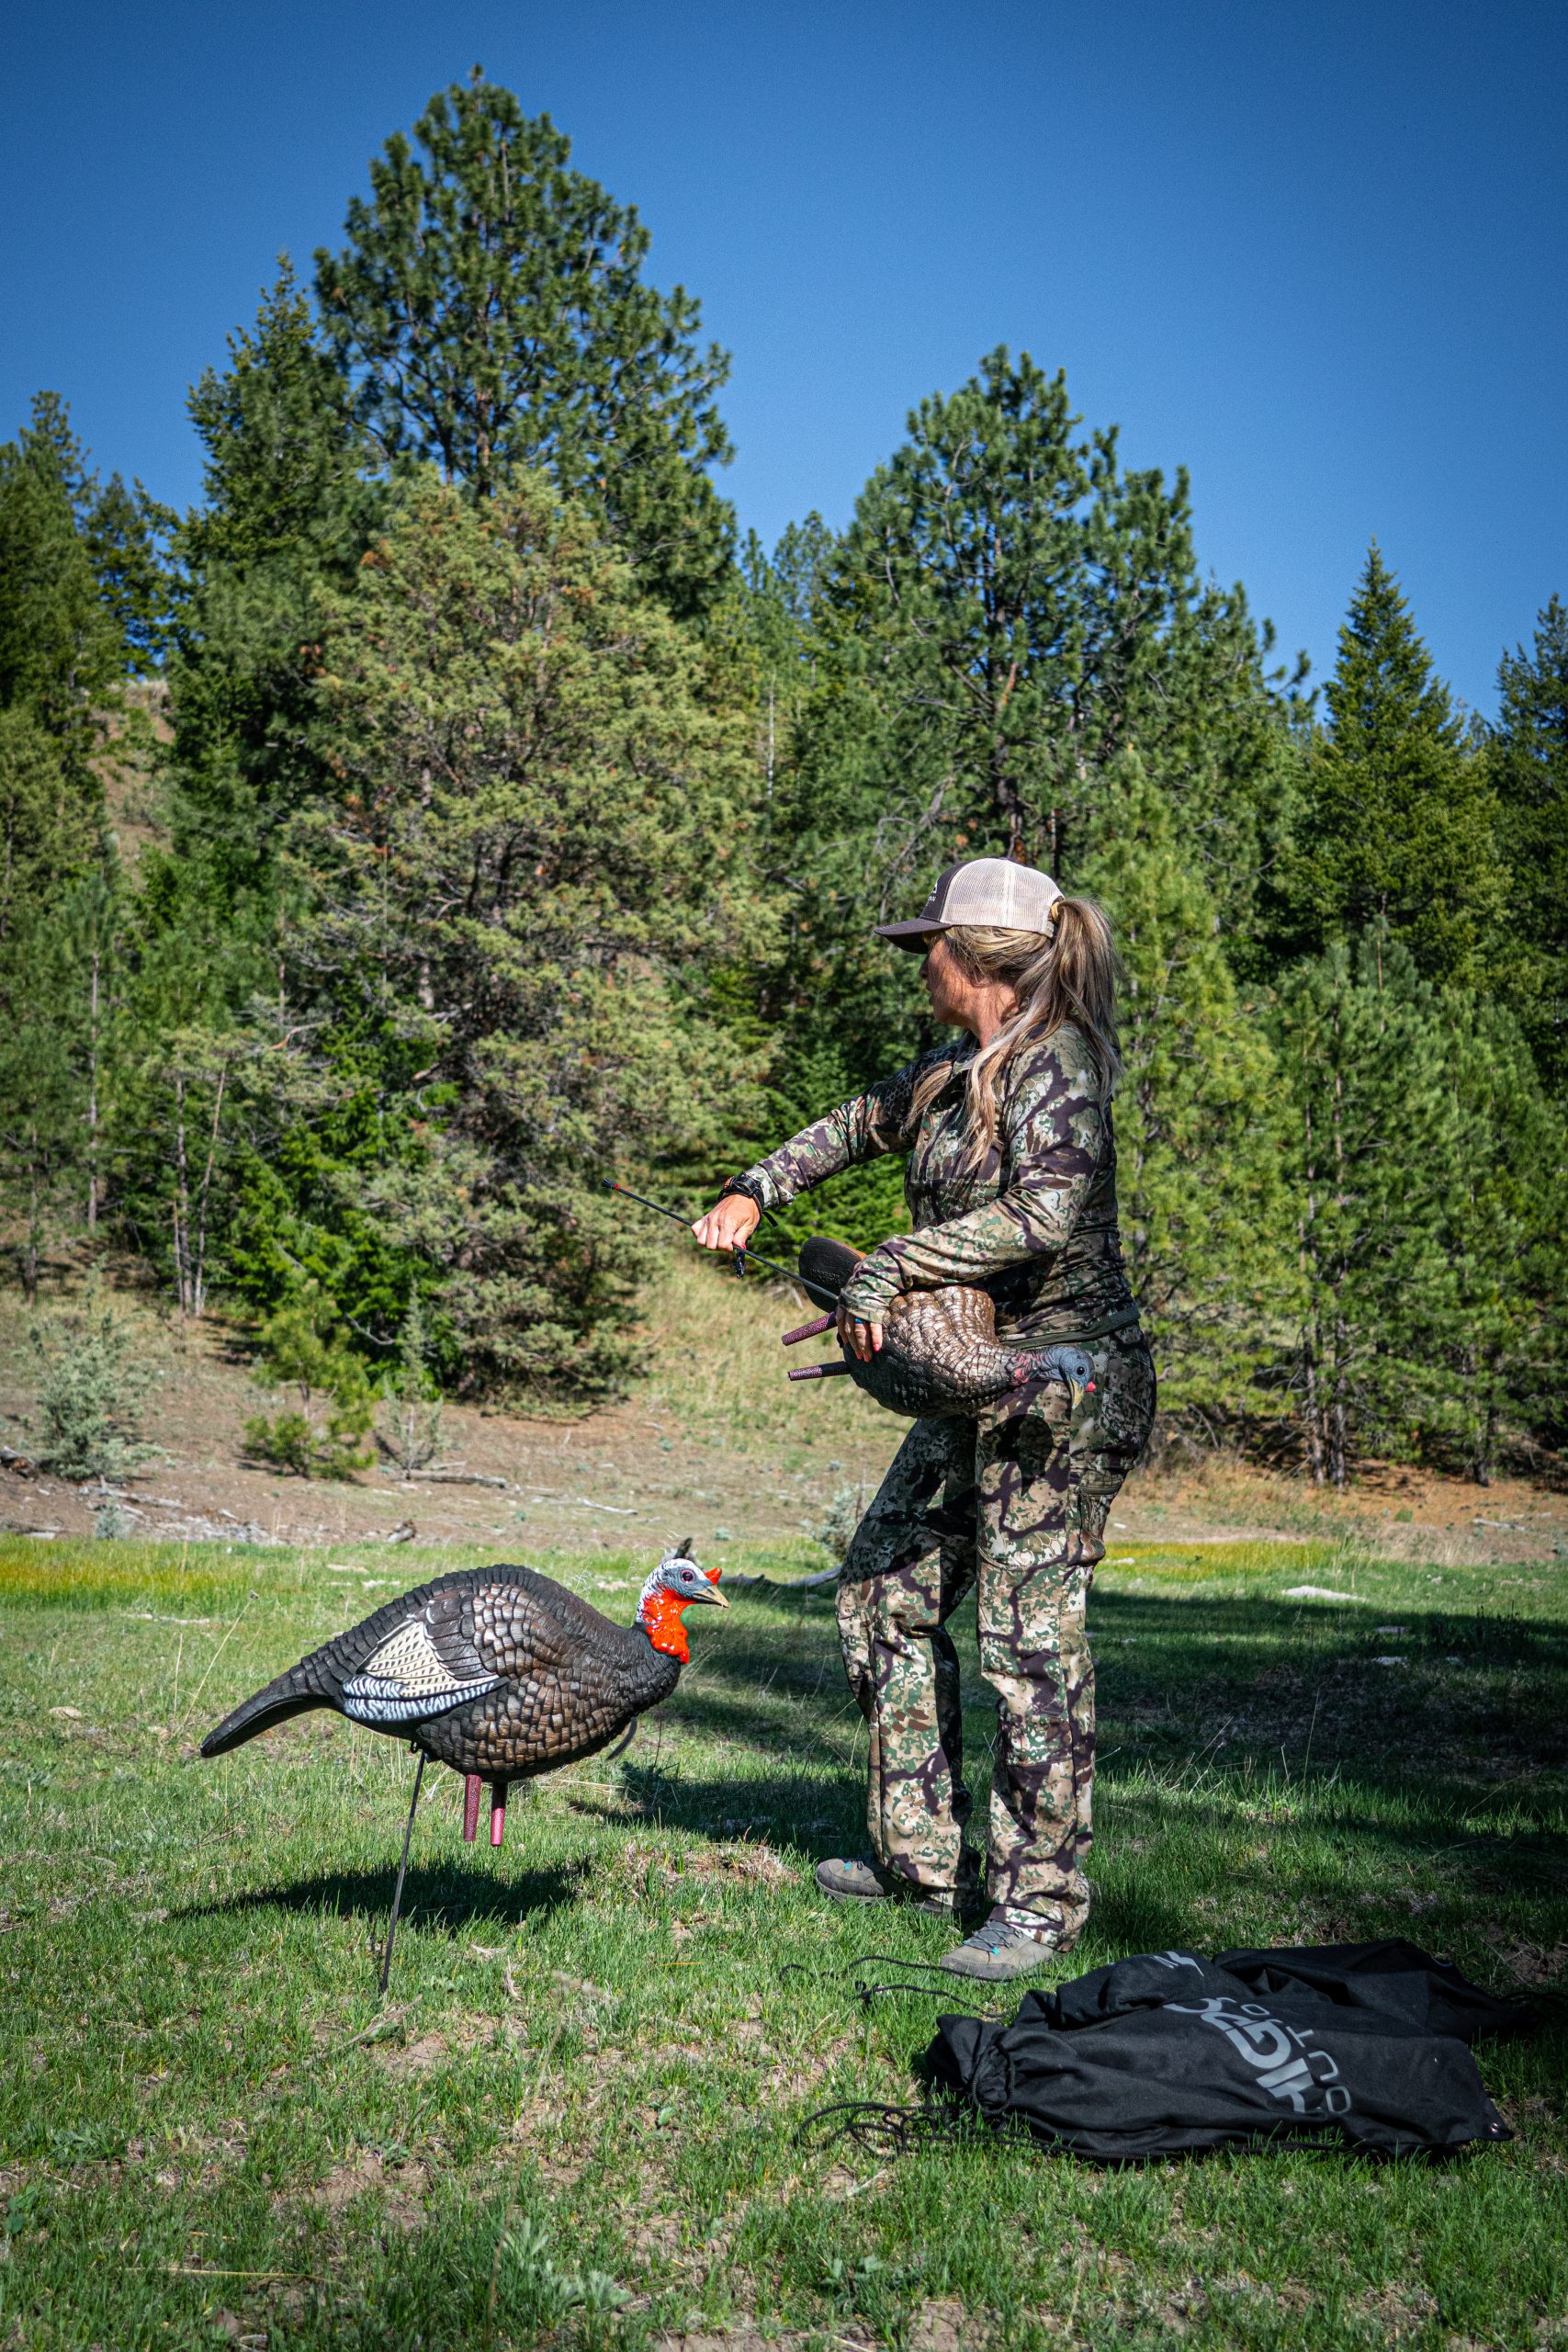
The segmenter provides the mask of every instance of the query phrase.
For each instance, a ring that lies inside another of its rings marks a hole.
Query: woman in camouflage
[[[997,1692],[998,1726],[987,1845],[987,1918],[942,1962],[953,1973],[994,1979],[1017,1975],[1072,1946],[1088,1916],[1094,1694],[1084,1609],[1111,1503],[1150,1432],[1156,1377],[1122,1265],[1110,1097],[1116,1079],[1113,950],[1106,917],[1091,901],[1065,898],[1049,876],[1005,860],[977,859],[947,869],[919,918],[881,931],[919,953],[934,1018],[967,1032],[968,1043],[936,1048],[797,1136],[731,1184],[693,1231],[705,1246],[731,1250],[750,1237],[761,1213],[860,1159],[902,1150],[912,1229],[870,1250],[841,1294],[840,1338],[863,1358],[880,1347],[886,1306],[898,1292],[967,1283],[994,1300],[998,1335],[1016,1344],[1077,1343],[1093,1358],[1093,1387],[1076,1406],[1056,1380],[1016,1389],[971,1418],[916,1421],[853,1539],[839,1589],[839,1622],[850,1685],[870,1727],[869,1860],[823,1862],[817,1882],[840,1900],[904,1899],[957,1919],[977,1901],[979,1860],[966,1836],[972,1802],[963,1776],[959,1662],[945,1623],[970,1589],[976,1591],[982,1674]]]

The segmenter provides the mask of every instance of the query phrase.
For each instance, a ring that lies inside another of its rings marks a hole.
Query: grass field
[[[1096,1916],[1072,1970],[1136,1949],[1411,1935],[1495,1989],[1540,1996],[1541,2033],[1481,2052],[1484,2076],[1518,2136],[1508,2147],[1438,2167],[1282,2154],[1106,2172],[1001,2144],[877,2160],[800,2144],[801,2120],[840,2097],[908,2098],[937,2004],[894,1998],[863,2013],[842,1973],[871,1947],[932,1961],[945,1943],[937,1922],[826,1908],[808,1889],[816,1858],[861,1847],[863,1737],[842,1687],[828,1600],[754,1586],[693,1624],[694,1667],[624,1760],[515,1792],[503,1852],[460,1844],[458,1781],[427,1774],[389,2001],[373,1984],[412,1766],[402,1747],[320,1714],[209,1767],[193,1746],[233,1701],[337,1628],[455,1555],[15,1542],[0,1547],[0,1801],[5,1805],[1,2346],[1568,2346],[1568,2134],[1564,2131],[1568,1568],[1427,1569],[1314,1544],[1132,1548],[1103,1570],[1092,1607],[1102,1713]],[[640,1569],[627,1555],[531,1556],[614,1613],[629,1616]],[[798,1574],[815,1560],[735,1545],[725,1573]],[[987,1716],[969,1627],[973,1755],[985,1767]],[[1344,1601],[1286,1599],[1303,1582],[1354,1595]]]

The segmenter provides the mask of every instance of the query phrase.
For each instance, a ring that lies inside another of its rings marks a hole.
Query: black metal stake
[[[425,1761],[424,1754],[420,1752],[392,1902],[390,1917],[382,1959],[379,1984],[379,1996],[384,1998],[388,1991],[393,1948],[407,1867],[414,1816],[419,1799]]]
[[[836,1295],[822,1285],[807,1280],[795,1269],[790,1269],[761,1256],[747,1247],[734,1252],[737,1275],[743,1279],[748,1263],[754,1264],[799,1286],[825,1304],[836,1309]],[[604,1182],[606,1189],[690,1229],[690,1222],[684,1216],[637,1193],[617,1181],[606,1178]]]

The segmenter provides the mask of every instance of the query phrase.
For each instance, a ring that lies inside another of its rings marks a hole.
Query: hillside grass
[[[305,1717],[214,1766],[195,1759],[195,1742],[239,1696],[422,1575],[498,1554],[0,1544],[0,1803],[3,1806],[0,2342],[32,2346],[1568,2346],[1565,1794],[1568,1570],[1417,1568],[1327,1544],[1124,1545],[1092,1600],[1102,1716],[1095,1915],[1072,1972],[1132,1950],[1410,1935],[1497,1990],[1538,1995],[1542,2031],[1480,2052],[1485,2076],[1518,2136],[1506,2147],[1441,2166],[1270,2153],[1110,2172],[1001,2144],[877,2160],[800,2141],[803,2120],[839,2098],[908,2098],[940,2004],[908,1997],[859,2006],[846,1972],[868,1950],[932,1962],[947,1940],[938,1922],[826,1906],[810,1888],[817,1858],[862,1849],[863,1734],[845,1695],[826,1596],[736,1584],[730,1613],[694,1619],[692,1668],[625,1758],[515,1791],[503,1851],[462,1846],[457,1778],[427,1771],[389,2001],[374,1984],[412,1770],[405,1748],[326,1715]],[[614,1614],[630,1614],[640,1561],[529,1555]],[[725,1573],[801,1574],[819,1554],[735,1548]],[[973,1758],[984,1769],[989,1710],[963,1623]],[[1354,1595],[1342,1602],[1286,1599],[1300,1582]]]

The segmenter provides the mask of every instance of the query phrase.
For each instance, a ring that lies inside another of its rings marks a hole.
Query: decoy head
[[[690,1556],[691,1538],[665,1555],[645,1582],[639,1600],[637,1622],[645,1630],[652,1645],[683,1664],[689,1662],[689,1650],[682,1621],[683,1609],[694,1602],[728,1607],[728,1603],[717,1589],[720,1570],[704,1568]]]
[[[1056,1343],[1036,1353],[1020,1358],[1012,1375],[1015,1386],[1040,1380],[1061,1382],[1068,1389],[1070,1410],[1076,1415],[1086,1395],[1096,1391],[1093,1360],[1086,1349],[1071,1343]]]

